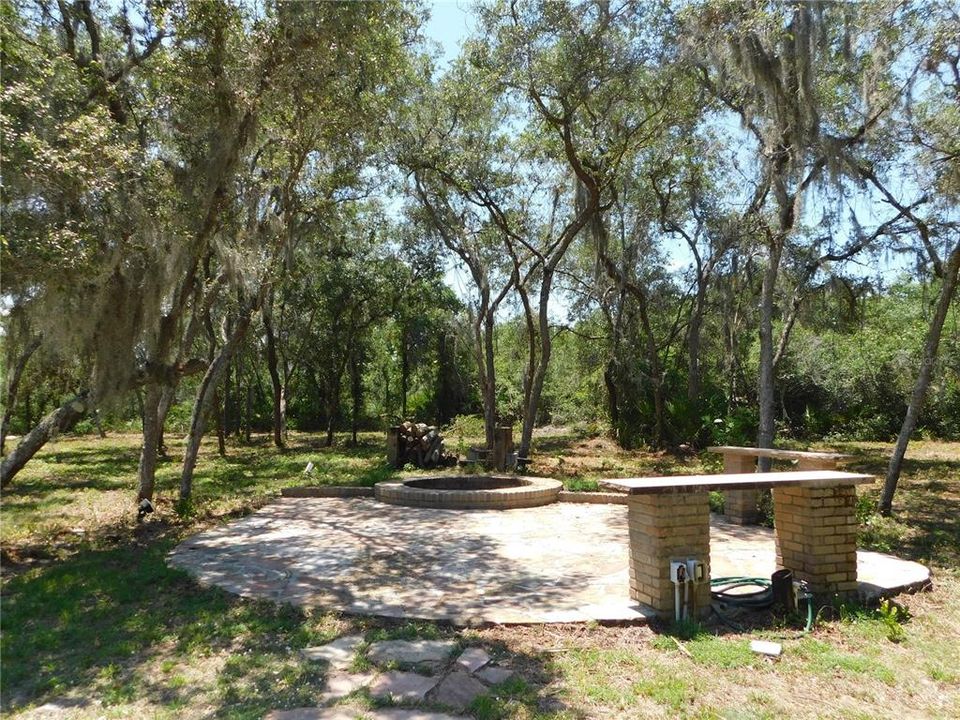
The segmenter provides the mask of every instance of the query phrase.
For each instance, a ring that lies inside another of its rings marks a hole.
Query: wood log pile
[[[456,455],[451,455],[446,452],[443,439],[437,427],[408,421],[392,429],[396,432],[396,447],[390,447],[391,460],[396,467],[402,467],[407,464],[412,464],[420,468],[430,468],[455,465],[457,461]]]

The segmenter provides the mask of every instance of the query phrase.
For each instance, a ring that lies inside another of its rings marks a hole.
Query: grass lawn
[[[822,718],[956,718],[960,712],[960,443],[917,442],[911,446],[893,520],[869,512],[880,485],[861,492],[861,545],[923,562],[934,567],[934,590],[898,599],[906,613],[847,608],[826,614],[808,636],[782,621],[737,632],[719,623],[679,628],[568,626],[498,627],[464,630],[424,623],[390,623],[243,600],[220,590],[200,587],[184,573],[166,567],[165,554],[189,534],[248,512],[275,497],[281,487],[303,483],[302,470],[308,461],[315,463],[314,483],[369,485],[396,474],[384,464],[381,435],[364,435],[357,447],[322,448],[320,436],[294,435],[289,450],[277,453],[262,436],[251,446],[229,445],[227,458],[218,458],[213,442],[204,446],[195,482],[195,504],[186,518],[173,512],[179,462],[162,463],[158,473],[158,512],[141,526],[133,522],[138,437],[67,438],[47,446],[2,495],[2,669],[0,692],[4,717],[153,718],[206,717],[259,718],[269,709],[314,705],[324,683],[325,666],[303,660],[296,650],[359,630],[370,640],[386,637],[447,637],[482,646],[518,671],[494,697],[477,702],[469,712],[475,718]],[[720,459],[709,455],[684,457],[624,451],[605,440],[556,429],[537,436],[532,474],[556,476],[572,489],[594,489],[599,477],[718,471]],[[876,443],[849,443],[832,446],[857,456],[850,468],[882,475],[889,446]],[[752,654],[747,645],[754,638],[782,641],[785,655],[776,662]],[[170,455],[179,459],[183,445],[171,442]],[[42,716],[39,706],[64,708]],[[347,702],[370,703],[362,693]]]

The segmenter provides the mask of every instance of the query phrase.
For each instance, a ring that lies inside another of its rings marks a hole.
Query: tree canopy
[[[960,334],[956,297],[960,259],[960,43],[960,18],[951,3],[661,2],[482,2],[474,8],[476,30],[451,63],[441,63],[424,34],[430,6],[407,0],[311,3],[195,1],[100,3],[83,0],[0,0],[3,76],[2,294],[5,393],[2,435],[21,436],[2,461],[5,485],[47,439],[90,416],[108,423],[134,420],[143,437],[136,497],[151,499],[165,431],[188,434],[178,496],[188,502],[202,436],[215,427],[224,454],[227,437],[268,430],[279,450],[289,429],[353,433],[411,418],[446,423],[459,415],[482,414],[488,446],[498,423],[520,423],[520,457],[534,451],[537,424],[583,422],[608,430],[622,445],[662,448],[725,441],[770,446],[776,439],[853,435],[897,440],[883,503],[889,511],[906,443],[918,429],[950,437],[960,429]]]

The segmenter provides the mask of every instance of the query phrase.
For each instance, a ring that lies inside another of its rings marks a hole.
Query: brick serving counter
[[[733,446],[715,446],[706,448],[708,452],[718,453],[723,456],[725,473],[736,474],[755,472],[758,457],[796,461],[798,470],[836,470],[839,463],[851,459],[852,456],[838,453],[788,450],[773,448],[757,448]],[[738,524],[756,524],[759,519],[758,506],[758,492],[752,488],[747,490],[731,490],[725,493],[724,513],[729,521]]]
[[[696,558],[708,564],[706,581],[693,586],[693,601],[696,614],[705,615],[710,607],[709,565],[710,544],[709,527],[709,492],[713,490],[753,490],[772,488],[774,500],[777,565],[793,570],[795,578],[807,581],[815,595],[853,595],[857,588],[855,485],[874,482],[872,476],[831,470],[811,470],[791,472],[752,473],[603,480],[601,484],[628,493],[630,597],[663,615],[673,614],[674,586],[670,577],[670,561]]]

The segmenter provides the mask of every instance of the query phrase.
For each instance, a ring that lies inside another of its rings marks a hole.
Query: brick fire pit
[[[416,477],[403,480],[378,483],[374,492],[376,500],[390,504],[417,507],[452,509],[506,509],[534,507],[557,502],[562,485],[559,481],[545,478],[489,475],[461,476]]]

